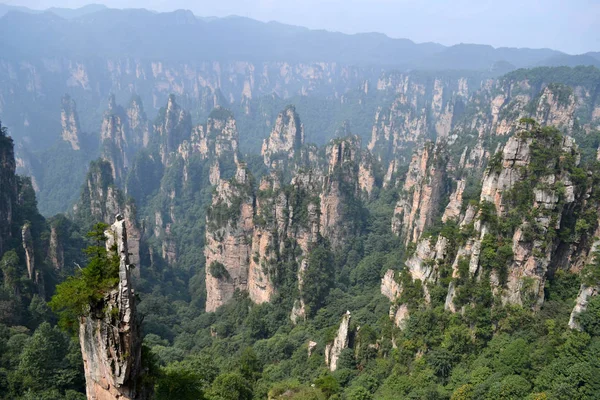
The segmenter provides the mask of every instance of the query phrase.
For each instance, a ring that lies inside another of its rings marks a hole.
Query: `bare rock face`
[[[406,322],[409,317],[409,312],[407,304],[399,304],[400,297],[402,293],[402,286],[396,281],[396,271],[392,270],[388,270],[382,279],[381,288],[381,293],[390,300],[391,304],[389,314],[390,319],[395,322],[393,323],[401,329],[404,329]]]
[[[154,130],[160,139],[160,147],[159,151],[163,165],[167,166],[170,165],[169,158],[172,153],[176,152],[180,144],[185,140],[190,138],[192,126],[190,114],[184,110],[177,104],[173,95],[168,98],[167,106],[162,113],[162,109],[159,120],[154,126]]]
[[[458,220],[460,216],[462,207],[463,199],[463,193],[465,189],[466,184],[466,180],[458,180],[456,183],[456,188],[450,196],[450,200],[448,204],[445,209],[444,213],[442,216],[442,222],[446,222],[450,220]]]
[[[41,297],[44,298],[45,294],[44,282],[42,273],[36,265],[34,243],[30,224],[26,223],[22,228],[22,244],[25,254],[25,260],[29,279],[35,284]]]
[[[560,85],[549,85],[543,91],[539,100],[534,119],[543,126],[554,126],[570,133],[575,121],[574,115],[577,105],[573,91],[568,87]]]
[[[129,106],[126,110],[127,119],[131,132],[130,142],[138,149],[147,147],[149,143],[149,125],[140,96],[134,96],[131,100]]]
[[[131,164],[131,160],[139,149],[146,146],[149,140],[149,126],[139,97],[134,97],[127,109],[117,105],[114,96],[110,96],[108,109],[104,114],[101,127],[102,157],[110,163],[113,171],[113,178],[115,182],[122,183]]]
[[[327,173],[324,180],[323,187],[320,197],[320,214],[321,218],[320,225],[321,235],[329,239],[333,248],[342,248],[346,240],[355,233],[357,228],[356,221],[361,211],[355,207],[360,207],[361,186],[360,181],[360,166],[363,156],[361,152],[360,139],[356,136],[349,136],[345,138],[332,140],[326,149],[326,156],[329,161]],[[365,174],[372,175],[372,171]]]
[[[64,264],[64,250],[61,238],[55,225],[51,225],[50,241],[49,243],[48,256],[51,264],[55,270],[59,270],[63,268]]]
[[[325,350],[325,361],[331,372],[334,372],[337,368],[337,363],[341,354],[344,349],[348,348],[350,341],[350,325],[351,315],[348,310],[343,317],[334,340],[333,343],[327,344]]]
[[[61,120],[62,130],[61,138],[70,144],[73,150],[80,150],[80,136],[81,132],[75,102],[70,96],[66,95],[62,98]]]
[[[278,115],[270,135],[263,143],[261,153],[264,159],[264,163],[269,167],[273,167],[277,166],[282,167],[285,162],[293,159],[298,155],[304,143],[304,128],[296,111],[294,106],[288,106]]]
[[[207,270],[207,311],[213,311],[231,299],[235,290],[247,291],[251,300],[258,304],[271,301],[272,296],[276,293],[277,282],[292,278],[289,274],[296,274],[299,286],[300,298],[293,314],[298,318],[304,318],[305,310],[301,299],[302,287],[302,275],[307,266],[308,254],[319,238],[319,199],[315,194],[321,186],[320,177],[309,172],[296,175],[290,185],[281,186],[276,173],[262,179],[257,194],[253,193],[249,176],[242,165],[232,182],[220,181],[207,218],[207,235],[205,251]]]
[[[402,194],[395,208],[392,224],[392,231],[404,238],[405,243],[417,242],[426,227],[430,225],[438,217],[437,212],[439,202],[444,190],[445,176],[444,167],[440,165],[440,160],[444,155],[432,143],[428,143],[414,154],[405,180]]]
[[[222,181],[217,185],[216,193],[213,197],[212,205],[207,214],[206,243],[205,247],[206,267],[206,285],[207,293],[206,312],[212,312],[232,298],[236,290],[246,291],[248,287],[248,277],[252,243],[253,217],[253,200],[252,189],[248,174],[244,166],[240,165],[235,177],[230,181]]]
[[[142,400],[148,398],[140,380],[142,372],[141,357],[141,341],[140,322],[136,314],[136,301],[131,283],[131,267],[129,263],[126,221],[119,215],[116,221],[107,232],[107,250],[116,244],[120,260],[119,275],[119,286],[106,295],[100,305],[91,309],[89,315],[80,318],[79,335],[85,373],[87,398],[93,400],[130,400],[137,399]]]
[[[521,181],[521,170],[529,164],[530,160],[530,149],[533,139],[529,138],[523,139],[514,136],[509,139],[502,152],[501,167],[494,170],[490,169],[483,179],[481,198],[484,201],[488,201],[494,203],[497,211],[502,214],[506,211],[503,199],[503,193],[512,188],[516,182]]]
[[[237,128],[236,122],[231,112],[218,106],[212,111],[207,120],[206,124],[197,125],[192,130],[190,139],[183,141],[178,150],[178,155],[182,157],[184,161],[184,172],[183,170],[184,181],[188,181],[190,157],[194,154],[199,154],[201,159],[206,160],[212,160],[210,175],[210,183],[216,186],[220,180],[222,164],[233,164],[238,162],[238,152],[239,134]]]
[[[577,330],[581,330],[581,327],[577,319],[582,312],[586,311],[588,303],[591,298],[600,294],[600,287],[594,286],[589,286],[582,284],[576,300],[576,303],[572,311],[568,324],[569,328]]]
[[[140,245],[142,236],[142,232],[140,227],[136,220],[136,209],[133,203],[125,199],[125,196],[121,190],[115,186],[112,174],[112,166],[106,160],[100,160],[91,163],[80,199],[74,208],[75,219],[81,223],[86,223],[91,220],[110,223],[114,215],[121,214],[124,216],[127,227],[128,235],[128,248],[130,253],[129,258],[130,262],[137,267],[133,273],[136,277],[140,275]]]
[[[388,298],[391,301],[395,301],[400,295],[402,290],[400,284],[396,281],[395,276],[396,272],[391,269],[387,271],[382,279],[381,288],[381,294]]]

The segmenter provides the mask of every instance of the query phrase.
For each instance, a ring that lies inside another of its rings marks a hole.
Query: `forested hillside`
[[[333,123],[314,145],[315,127],[304,123],[303,106],[263,102],[262,114],[247,114],[217,106],[200,122],[172,94],[153,120],[147,116],[140,96],[123,105],[111,96],[100,126],[99,160],[92,161],[67,214],[45,219],[38,213],[32,180],[15,175],[14,145],[5,128],[2,133],[0,218],[5,222],[0,235],[2,278],[0,326],[0,399],[76,399],[104,395],[127,398],[190,399],[593,399],[600,389],[598,356],[600,341],[600,269],[597,255],[600,205],[598,151],[600,144],[598,94],[600,74],[596,68],[558,68],[519,70],[494,80],[460,74],[390,73],[343,97],[361,112]],[[65,96],[62,103],[62,142],[68,155],[94,143],[85,141],[74,99]],[[266,131],[245,131],[247,115],[259,115],[268,123]]]
[[[187,11],[156,13],[141,9],[117,10],[99,6],[38,12],[22,7],[0,5],[0,173],[0,399],[191,400],[295,399],[300,400],[474,399],[595,400],[600,392],[600,66],[596,52],[575,56],[548,49],[516,49],[466,44],[446,46],[372,34],[348,35],[241,18],[200,18]]]

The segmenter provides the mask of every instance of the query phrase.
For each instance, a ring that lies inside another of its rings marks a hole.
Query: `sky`
[[[189,9],[199,16],[217,16],[240,15],[263,21],[273,21],[319,29],[348,33],[369,32],[380,32],[395,38],[407,38],[417,42],[435,42],[447,45],[462,43],[488,44],[497,47],[553,48],[571,54],[579,54],[590,51],[600,51],[600,0],[388,0],[87,0],[0,0],[4,3],[42,9],[54,6],[74,8],[93,2],[101,3],[114,8],[145,8],[161,11],[171,11],[177,9]]]

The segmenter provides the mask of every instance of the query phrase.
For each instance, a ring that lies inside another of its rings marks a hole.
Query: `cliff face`
[[[470,86],[478,87],[481,83],[476,80],[469,82],[466,77],[453,78],[443,78],[412,76],[410,74],[390,73],[381,77],[376,85],[379,92],[392,92],[395,98],[390,107],[382,107],[377,111],[368,147],[379,160],[385,162],[405,163],[409,159],[412,148],[416,145],[422,144],[427,138],[444,138],[448,136],[463,114],[464,106],[473,91]]]
[[[363,193],[368,194],[372,189],[374,181],[372,166],[368,161],[370,156],[367,151],[361,151],[361,142],[357,136],[349,136],[344,138],[332,140],[326,149],[326,157],[328,164],[320,197],[321,235],[328,238],[333,248],[341,249],[347,239],[356,234],[361,228],[362,203],[361,198]]]
[[[28,277],[36,286],[38,292],[42,298],[45,298],[45,291],[43,275],[39,265],[36,263],[34,242],[30,224],[26,223],[22,228],[21,232],[22,236],[22,245],[25,255],[25,264],[27,269]]]
[[[44,300],[46,293],[44,279],[46,268],[44,259],[41,255],[43,250],[48,244],[48,240],[42,236],[46,227],[46,221],[38,212],[34,188],[30,179],[16,175],[13,142],[5,128],[0,125],[0,259],[4,256],[6,252],[13,250],[17,255],[19,263],[16,267],[16,275],[9,277],[4,274],[4,283],[6,287],[12,289],[17,297],[22,293],[18,280],[29,280],[31,284],[31,291],[27,288],[27,296],[36,293]]]
[[[239,136],[236,121],[230,111],[217,107],[208,117],[206,124],[197,125],[192,130],[190,139],[183,141],[178,150],[178,155],[184,160],[183,175],[184,181],[188,181],[191,158],[197,153],[201,160],[209,160],[211,165],[211,171],[209,180],[212,185],[217,185],[220,179],[222,169],[229,167],[238,163],[239,141]]]
[[[17,198],[17,178],[15,174],[15,167],[16,169],[12,139],[6,136],[7,133],[0,126],[0,184],[2,188],[0,192],[0,255],[6,251],[8,243],[12,236],[13,211]]]
[[[406,243],[417,242],[426,227],[430,225],[439,218],[439,204],[446,188],[445,156],[443,148],[428,141],[424,147],[416,151],[409,166],[400,198],[395,208],[392,223],[392,232],[402,236]]]
[[[251,182],[245,167],[240,165],[232,181],[219,181],[212,201],[212,205],[207,215],[206,242],[205,248],[206,266],[206,285],[207,293],[206,312],[212,312],[232,298],[236,290],[246,291],[248,287],[248,278],[252,239],[253,199]]]
[[[70,144],[73,150],[80,150],[80,137],[81,131],[75,101],[70,96],[66,95],[62,98],[61,119],[62,131],[61,138]]]
[[[105,58],[92,62],[79,59],[37,59],[34,69],[30,63],[15,62],[4,59],[0,65],[2,76],[13,76],[15,71],[20,71],[18,81],[0,85],[2,93],[14,93],[14,96],[0,96],[0,101],[9,126],[19,127],[16,137],[29,136],[33,142],[40,140],[47,144],[50,134],[56,135],[57,123],[45,117],[45,111],[52,108],[54,100],[68,92],[81,104],[101,104],[112,92],[119,99],[131,97],[132,93],[138,93],[151,116],[167,102],[170,94],[176,94],[189,109],[207,113],[220,104],[242,103],[249,107],[250,100],[273,94],[281,98],[287,98],[297,95],[338,95],[358,86],[365,78],[378,75],[379,70],[368,70],[332,62],[301,63],[297,62],[263,62],[231,61],[194,62],[155,60],[139,60],[131,58]],[[84,131],[91,131],[94,122],[91,116],[81,115]],[[26,117],[15,109],[24,105],[27,109]],[[32,124],[31,129],[23,125],[27,118]],[[41,121],[40,126],[36,126],[35,121]],[[51,127],[43,126],[46,121]]]
[[[336,371],[339,358],[343,350],[349,347],[351,337],[350,326],[351,314],[348,310],[343,317],[333,342],[326,345],[325,352],[325,361],[331,372]]]
[[[137,267],[134,272],[138,277],[140,273],[140,248],[142,232],[136,220],[136,209],[134,204],[126,199],[124,194],[115,184],[112,174],[112,165],[103,159],[90,163],[90,168],[79,201],[73,208],[75,220],[88,231],[94,223],[101,221],[108,224],[112,221],[115,215],[122,214],[127,227],[128,237],[129,261]]]
[[[80,318],[79,335],[85,373],[87,398],[95,400],[110,400],[143,399],[147,398],[141,384],[142,367],[141,362],[141,341],[140,322],[136,313],[136,300],[132,286],[126,222],[121,215],[106,233],[108,251],[116,244],[119,260],[119,283],[117,288],[106,294],[100,305],[91,310],[89,315]]]
[[[304,128],[297,113],[294,106],[289,106],[279,114],[276,120],[270,135],[263,143],[261,153],[263,157],[265,165],[269,167],[283,167],[285,163],[293,159],[298,155],[304,143]]]
[[[250,299],[256,303],[269,302],[279,286],[290,280],[298,280],[300,294],[302,289],[302,274],[308,264],[307,258],[310,251],[319,238],[319,199],[314,194],[321,186],[320,178],[310,173],[297,175],[289,185],[282,186],[276,174],[264,178],[254,194],[250,179],[244,165],[240,165],[232,181],[221,181],[217,186],[207,217],[205,256],[206,262],[207,311],[213,311],[231,299],[235,290],[248,292]],[[304,318],[304,306],[295,312],[296,318]]]
[[[130,167],[132,159],[138,150],[147,145],[149,140],[149,130],[148,125],[141,101],[138,97],[134,97],[127,109],[117,105],[114,96],[109,97],[109,105],[107,110],[104,114],[100,133],[102,145],[102,157],[112,165],[112,174],[115,182],[122,183],[125,179],[127,171]]]
[[[164,166],[169,166],[169,158],[178,148],[183,141],[190,138],[192,126],[190,114],[179,106],[175,100],[175,96],[169,96],[166,108],[161,112],[157,121],[154,125],[155,134],[158,138],[159,142],[159,152],[161,160]]]
[[[557,252],[561,241],[555,234],[561,226],[562,214],[575,207],[581,190],[573,184],[570,171],[577,166],[579,158],[574,141],[568,137],[562,137],[553,131],[534,127],[532,131],[523,131],[509,139],[499,156],[492,160],[483,178],[479,216],[474,226],[476,235],[460,248],[453,264],[455,279],[461,275],[460,268],[462,260],[468,260],[468,273],[472,276],[488,275],[493,292],[501,297],[503,302],[539,308],[544,300],[543,290],[552,261],[560,257]],[[490,270],[489,251],[497,245],[492,240],[505,244],[494,251],[506,254],[500,265]],[[502,220],[510,220],[513,227],[509,232],[499,233],[495,224]],[[454,309],[455,286],[451,283],[446,308]]]

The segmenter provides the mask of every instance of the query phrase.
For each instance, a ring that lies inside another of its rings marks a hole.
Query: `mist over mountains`
[[[454,69],[477,70],[497,70],[501,73],[511,69],[536,66],[575,65],[600,65],[597,53],[591,53],[575,56],[549,49],[505,48],[494,48],[488,45],[460,44],[449,47],[434,43],[415,43],[408,39],[392,39],[382,34],[370,33],[350,35],[322,30],[315,30],[273,22],[265,23],[243,17],[209,18],[196,17],[191,11],[180,10],[166,13],[158,13],[142,9],[110,9],[100,5],[90,5],[75,10],[58,8],[52,8],[43,12],[22,7],[0,5],[2,20],[0,46],[3,57],[137,57],[145,59],[163,59],[192,61],[221,60],[314,62],[321,61],[332,61],[362,66],[373,65],[406,69],[422,69],[437,70]],[[14,32],[28,33],[23,35]]]

